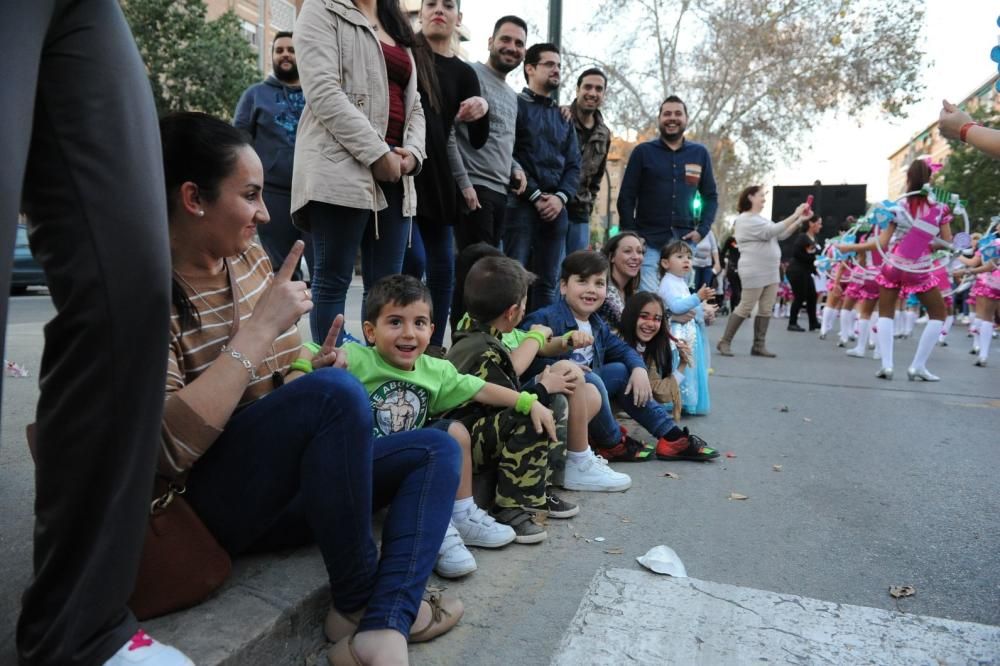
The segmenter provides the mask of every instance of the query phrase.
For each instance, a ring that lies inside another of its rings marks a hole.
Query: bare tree
[[[702,0],[605,0],[598,10],[583,36],[616,35],[606,54],[584,53],[580,36],[572,40],[567,54],[574,64],[596,64],[606,70],[610,80],[605,113],[611,123],[647,136],[655,132],[658,105],[667,94],[679,94],[690,110],[689,134],[711,150],[724,210],[732,205],[728,195],[770,170],[779,156],[800,155],[802,137],[825,113],[835,110],[854,115],[876,106],[889,116],[902,116],[904,107],[917,100],[922,87],[918,79],[923,55],[915,43],[924,21],[923,8],[907,0]]]

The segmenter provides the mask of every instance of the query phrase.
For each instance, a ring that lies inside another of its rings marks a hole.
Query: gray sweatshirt
[[[455,178],[461,190],[476,185],[485,187],[503,194],[507,192],[513,172],[521,169],[512,158],[518,109],[516,93],[501,76],[484,64],[475,62],[472,66],[479,78],[482,96],[488,101],[490,118],[489,139],[483,147],[477,150],[470,144],[466,123],[456,124],[455,135],[461,161],[451,160]]]

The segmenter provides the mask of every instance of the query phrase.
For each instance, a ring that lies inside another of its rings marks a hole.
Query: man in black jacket
[[[510,210],[503,240],[505,254],[520,262],[538,277],[529,295],[529,311],[548,305],[556,300],[559,267],[565,243],[568,223],[566,204],[577,192],[580,178],[580,154],[573,125],[564,119],[556,101],[549,96],[559,86],[561,61],[558,47],[548,42],[531,46],[525,54],[524,71],[528,85],[518,97],[518,113],[514,157],[524,170],[527,178],[527,188],[519,198],[516,208]]]

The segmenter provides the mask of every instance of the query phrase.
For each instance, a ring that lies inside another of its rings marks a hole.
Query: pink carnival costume
[[[884,289],[913,294],[922,294],[938,288],[938,276],[932,271],[933,261],[931,254],[932,243],[939,237],[942,229],[949,226],[952,216],[948,207],[940,203],[933,203],[921,195],[912,195],[902,205],[907,209],[895,208],[893,223],[896,227],[893,236],[891,249],[876,279],[877,284]],[[926,325],[919,341],[914,360],[906,372],[910,380],[938,381],[940,379],[929,372],[925,365],[943,327],[943,320],[931,319]],[[894,322],[891,317],[880,316],[877,323],[882,365],[877,377],[892,379]]]

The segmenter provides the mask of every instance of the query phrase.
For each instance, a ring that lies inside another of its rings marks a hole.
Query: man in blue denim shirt
[[[688,119],[686,105],[679,97],[671,95],[661,104],[659,116],[659,137],[636,146],[631,155],[624,174],[617,203],[621,230],[634,230],[647,241],[640,286],[643,290],[656,291],[658,286],[658,268],[661,247],[670,241],[681,238],[695,245],[707,234],[714,220],[718,206],[718,196],[709,153],[704,145],[684,140]],[[701,196],[700,218],[694,209],[695,197],[699,192]]]
[[[525,54],[524,72],[528,85],[519,96],[514,151],[514,158],[522,167],[527,178],[527,188],[517,201],[516,207],[509,209],[503,240],[504,252],[537,275],[537,279],[530,291],[528,305],[529,311],[555,302],[560,258],[564,249],[568,226],[567,202],[577,193],[580,179],[580,153],[573,124],[562,117],[557,101],[548,96],[559,86],[561,61],[558,46],[544,43],[531,46]]]

